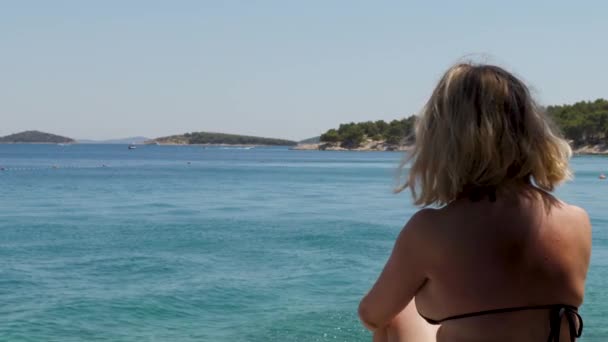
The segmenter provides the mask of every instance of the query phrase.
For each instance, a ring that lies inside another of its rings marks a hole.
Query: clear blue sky
[[[519,74],[532,86],[541,104],[557,104],[608,96],[608,19],[608,1],[375,1],[252,1],[107,1],[37,1],[19,0],[0,3],[0,136],[31,128],[78,138],[114,138],[138,135],[153,137],[195,131],[212,131],[298,139],[314,136],[342,122],[401,118],[419,111],[442,72],[465,55],[477,54],[476,60],[495,62]]]

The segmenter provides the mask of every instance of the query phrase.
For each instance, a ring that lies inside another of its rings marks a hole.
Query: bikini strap
[[[451,320],[459,319],[477,316],[491,314],[496,314],[527,310],[533,310],[552,309],[558,306],[562,307],[566,305],[552,305],[525,306],[507,308],[495,309],[468,313],[451,316],[438,320],[428,319],[429,322],[435,322],[431,324],[436,324]],[[567,306],[575,310],[576,310],[576,307]]]
[[[550,333],[548,338],[548,342],[559,342],[562,318],[565,316],[568,322],[570,341],[573,342],[582,335],[583,325],[583,321],[576,307],[574,307],[567,305],[555,305],[551,308],[550,315]],[[574,318],[575,316],[579,325],[577,330]]]
[[[504,313],[527,310],[537,310],[550,309],[550,332],[548,342],[559,342],[561,325],[562,320],[565,315],[568,322],[570,339],[573,342],[577,338],[581,336],[583,328],[583,321],[580,315],[579,315],[577,307],[563,304],[552,304],[550,305],[525,306],[488,310],[451,316],[438,320],[431,319],[420,314],[429,324],[435,325],[446,321],[466,318],[483,315]],[[578,330],[576,327],[575,316],[578,323]]]

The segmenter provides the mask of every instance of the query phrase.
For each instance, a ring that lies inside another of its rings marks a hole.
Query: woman
[[[398,237],[391,255],[377,281],[358,307],[362,323],[374,333],[374,341],[573,341],[581,334],[583,323],[576,309],[582,304],[591,246],[591,228],[589,218],[583,209],[564,203],[550,194],[557,184],[569,178],[570,147],[552,127],[548,118],[532,99],[526,86],[510,73],[496,66],[460,64],[449,69],[440,81],[417,122],[415,147],[410,155],[411,166],[405,187],[410,187],[416,205],[439,207],[422,209],[411,218]]]

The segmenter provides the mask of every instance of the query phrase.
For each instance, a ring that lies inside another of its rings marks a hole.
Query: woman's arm
[[[430,216],[434,210],[430,209],[423,209],[414,215],[404,227],[397,239],[391,255],[378,279],[369,292],[362,300],[359,306],[359,316],[364,326],[372,331],[385,328],[397,314],[403,310],[426,280],[424,263],[426,251],[428,250],[428,231]]]

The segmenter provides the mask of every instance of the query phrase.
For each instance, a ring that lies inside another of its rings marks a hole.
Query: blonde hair
[[[572,153],[570,146],[561,136],[543,110],[534,102],[526,85],[506,70],[496,66],[465,63],[453,66],[442,77],[424,108],[416,123],[414,147],[402,164],[403,169],[408,161],[412,163],[404,185],[399,187],[397,191],[410,187],[416,205],[445,205],[456,199],[468,189],[489,187],[500,190],[514,181],[533,182],[540,189],[552,191],[557,184],[571,177],[568,163]]]

